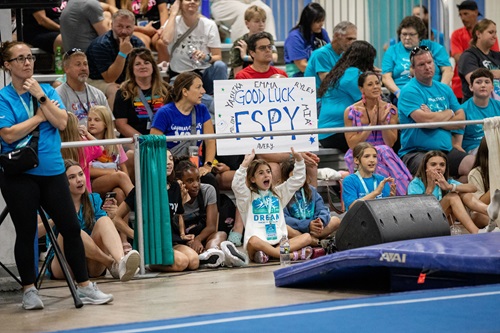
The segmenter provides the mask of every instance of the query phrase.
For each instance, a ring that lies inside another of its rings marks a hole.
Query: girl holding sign
[[[303,186],[305,179],[305,164],[301,154],[295,152],[292,147],[291,151],[296,162],[294,173],[286,182],[274,187],[272,180],[273,176],[269,164],[265,161],[260,159],[254,160],[255,154],[253,149],[251,154],[246,155],[240,167],[236,172],[232,184],[232,188],[236,198],[237,205],[245,225],[244,248],[252,260],[257,263],[266,263],[270,257],[279,258],[280,254],[279,244],[282,237],[288,235],[287,227],[284,216],[283,209],[293,196],[295,192]],[[311,237],[309,233],[305,233],[290,239],[290,251],[293,251],[292,260],[303,259],[309,259],[312,254],[312,249],[308,246],[311,242]]]

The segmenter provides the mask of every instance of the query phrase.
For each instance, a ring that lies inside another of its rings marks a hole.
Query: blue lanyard
[[[364,180],[360,174],[359,171],[355,171],[357,172],[355,173],[359,179],[365,191],[366,195],[367,195],[371,192],[369,192],[366,184]],[[377,188],[378,184],[378,183],[374,175],[372,175],[373,181],[374,191]]]
[[[34,108],[32,99],[30,99],[30,104],[29,108],[28,106],[24,100],[21,95],[18,94],[19,98],[25,109],[27,113],[29,119],[30,118],[34,116]],[[12,82],[11,84],[11,85],[14,90],[16,89],[12,86]],[[16,92],[17,94],[17,91]]]
[[[299,211],[300,217],[302,219],[306,219],[306,213],[307,201],[305,196],[303,187],[301,188],[302,200],[299,200],[296,193],[294,195],[297,203],[297,207]]]

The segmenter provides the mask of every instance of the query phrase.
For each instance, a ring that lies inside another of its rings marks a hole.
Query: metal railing
[[[338,133],[396,129],[425,128],[435,128],[447,125],[464,125],[483,124],[485,120],[471,120],[467,121],[435,122],[424,123],[385,125],[354,127],[341,127],[317,129],[277,131],[269,132],[253,132],[229,134],[206,134],[183,136],[169,136],[165,138],[167,142],[175,141],[196,140],[245,138],[269,136],[278,136],[310,134]],[[142,191],[140,162],[139,135],[134,136],[134,138],[114,139],[109,139],[93,141],[63,142],[61,148],[93,146],[100,145],[125,144],[134,143],[135,147],[134,161],[135,169],[135,173],[136,207],[135,211],[136,215],[136,227],[138,235],[138,249],[141,257],[140,272],[141,276],[145,274],[144,257],[143,218],[142,211]]]

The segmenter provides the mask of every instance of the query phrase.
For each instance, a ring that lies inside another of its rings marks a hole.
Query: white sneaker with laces
[[[249,260],[247,255],[243,252],[238,250],[232,242],[228,241],[221,242],[221,249],[224,253],[225,257],[225,265],[228,267],[238,267],[247,266]]]
[[[88,286],[82,287],[78,286],[77,289],[78,295],[84,304],[90,304],[97,305],[106,304],[113,301],[113,294],[106,294],[99,290],[95,282],[90,282]]]
[[[22,305],[25,310],[34,310],[43,309],[44,307],[43,303],[39,296],[38,291],[35,287],[31,287],[24,292],[23,296]]]
[[[135,250],[132,250],[126,254],[120,261],[118,267],[120,268],[118,269],[120,281],[125,282],[131,280],[134,276],[140,264],[140,257],[139,252]]]
[[[200,263],[199,267],[202,268],[213,268],[221,266],[225,261],[225,256],[224,252],[218,249],[212,248],[204,252],[199,255],[199,259]]]

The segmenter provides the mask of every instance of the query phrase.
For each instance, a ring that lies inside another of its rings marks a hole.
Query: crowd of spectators
[[[318,3],[311,3],[303,9],[298,24],[291,29],[284,43],[284,70],[273,64],[279,61],[274,41],[274,17],[259,0],[246,5],[241,16],[217,20],[249,29],[234,38],[229,64],[222,62],[221,40],[216,22],[200,14],[200,0],[157,1],[153,6],[146,1],[122,1],[72,0],[55,9],[32,9],[25,13],[24,35],[27,43],[51,53],[59,47],[64,48],[63,65],[65,77],[57,88],[58,99],[46,102],[45,93],[52,99],[57,94],[48,88],[29,88],[39,84],[34,79],[22,77],[14,66],[30,65],[31,72],[36,58],[21,45],[17,57],[4,52],[4,67],[19,82],[26,80],[24,91],[36,95],[41,106],[49,102],[51,112],[56,113],[63,109],[72,114],[70,132],[60,135],[67,140],[80,136],[79,140],[113,139],[117,131],[121,137],[131,137],[135,134],[180,135],[214,133],[213,80],[267,78],[314,77],[316,81],[320,128],[458,121],[500,115],[500,61],[495,22],[489,19],[477,20],[479,13],[475,1],[465,1],[456,7],[465,26],[452,34],[452,52],[461,86],[459,91],[451,89],[453,73],[449,57],[438,32],[428,33],[424,9],[415,7],[412,14],[401,21],[397,30],[398,40],[382,54],[382,69],[374,67],[377,51],[369,42],[357,40],[357,26],[345,20],[334,27],[331,40],[323,26],[327,13]],[[219,188],[228,188],[237,166],[216,165],[216,140],[168,142],[168,149],[177,162],[174,173],[170,168],[166,186],[176,192],[175,200],[181,205],[171,212],[172,221],[184,215],[176,230],[179,234],[176,250],[177,266],[155,268],[162,271],[178,271],[200,267],[241,266],[248,264],[246,254],[236,249],[245,238],[241,218],[234,204],[222,206]],[[465,184],[484,134],[481,126],[444,125],[437,128],[329,133],[319,135],[322,148],[335,148],[345,154],[350,173],[354,174],[356,167],[363,167],[363,175],[381,174],[387,195],[406,195],[410,181],[433,156],[445,159],[447,174]],[[81,156],[89,150],[75,150],[70,156],[76,161],[66,169],[85,176],[86,188],[95,192],[92,196],[104,198],[108,191],[116,192],[116,203],[126,205],[116,224],[122,238],[113,237],[112,255],[101,256],[94,275],[107,268],[122,280],[130,279],[134,272],[116,273],[117,265],[131,250],[128,241],[133,234],[126,221],[135,197],[132,147],[112,145],[99,150],[91,160]],[[337,229],[339,220],[328,227],[328,219],[300,223],[300,233],[310,231],[313,237],[305,239],[313,245]],[[273,175],[273,182],[287,181],[293,171],[283,174],[280,164],[289,154],[255,156],[266,163]],[[310,153],[303,153],[308,184],[316,186],[319,157]],[[7,122],[0,131],[3,152],[13,147]],[[365,140],[373,144],[366,147],[371,155],[367,161],[352,151]],[[474,218],[467,221],[469,232],[476,232],[485,225],[484,217],[476,227]],[[168,84],[161,76],[161,61],[169,61]],[[228,232],[221,232],[220,226],[233,218]],[[30,112],[43,120],[49,120],[38,109]],[[238,1],[213,1],[213,7]],[[391,95],[382,96],[382,83]],[[81,271],[79,279],[85,283],[86,275]],[[73,190],[87,197],[75,184]],[[250,164],[247,158],[240,156],[238,160]],[[65,124],[53,122],[62,131]],[[427,151],[442,152],[429,157]],[[458,48],[466,44],[467,37],[471,41],[468,47]],[[454,192],[459,183],[450,183]],[[448,185],[442,185],[440,190],[448,191]],[[475,192],[472,184],[466,192]]]

